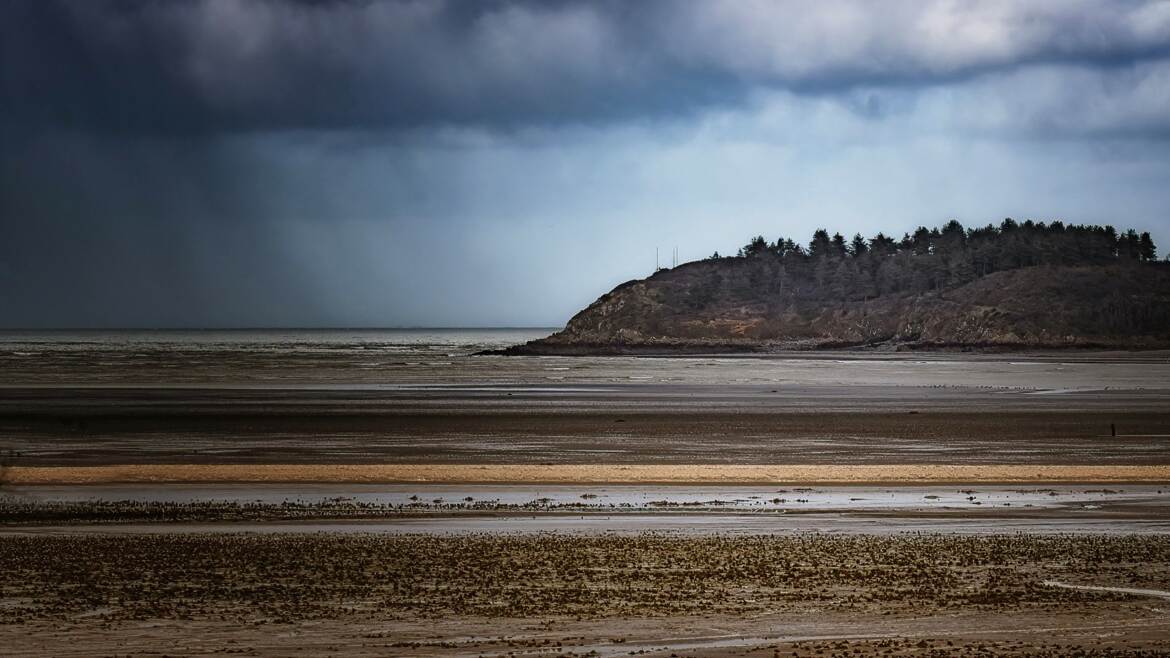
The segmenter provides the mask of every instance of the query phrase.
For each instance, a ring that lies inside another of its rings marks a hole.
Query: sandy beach
[[[1033,485],[1075,483],[1170,483],[1170,465],[1095,466],[1060,464],[995,465],[913,464],[845,465],[642,464],[626,465],[586,464],[511,465],[501,464],[361,464],[355,465],[319,464],[152,464],[136,465],[33,467],[9,467],[3,471],[4,482],[14,485],[141,483],[390,483],[597,484],[761,484],[778,485],[843,484],[1028,484]]]

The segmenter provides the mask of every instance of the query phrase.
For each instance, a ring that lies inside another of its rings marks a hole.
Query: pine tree
[[[1156,260],[1156,248],[1149,233],[1144,231],[1140,236],[1139,241],[1139,253],[1142,260],[1147,261],[1152,261]]]
[[[853,237],[849,247],[849,254],[855,258],[863,256],[867,253],[869,248],[867,243],[860,233],[856,233]]]
[[[845,239],[840,233],[836,233],[832,236],[831,243],[831,255],[838,258],[844,258],[847,254],[847,247]]]
[[[808,251],[809,256],[816,259],[822,258],[828,256],[831,252],[831,241],[827,230],[823,229],[817,229],[814,233],[812,239],[809,244]]]

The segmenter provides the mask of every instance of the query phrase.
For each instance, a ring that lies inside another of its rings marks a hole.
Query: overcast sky
[[[807,241],[813,230],[895,234],[954,218],[971,227],[1012,217],[1137,227],[1170,250],[1170,1],[873,2],[713,0],[666,2],[286,2],[198,0],[176,2],[4,0],[0,13],[0,327],[467,326],[555,326],[619,282],[651,273],[657,246],[665,263],[676,245],[683,261],[734,251],[753,234]]]

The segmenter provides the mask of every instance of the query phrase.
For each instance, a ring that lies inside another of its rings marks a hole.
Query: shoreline
[[[548,336],[504,347],[479,350],[473,356],[704,356],[723,354],[747,356],[753,355],[850,352],[881,355],[952,354],[991,355],[1008,356],[1025,353],[1106,353],[1111,352],[1134,353],[1170,351],[1170,344],[1166,337],[1154,335],[1129,336],[1122,339],[1104,336],[1065,337],[1052,340],[1031,339],[1017,340],[938,340],[900,339],[894,336],[864,339],[840,338],[747,338],[730,335],[718,337],[693,338],[676,335],[651,335],[632,340],[624,340],[613,335],[586,337],[570,334],[567,327]]]
[[[134,483],[294,483],[451,484],[551,484],[744,485],[1023,484],[1170,483],[1170,465],[1040,465],[1018,464],[991,465],[951,464],[781,465],[705,464],[643,464],[629,465],[583,464],[222,464],[131,464],[94,466],[13,466],[0,469],[0,485],[68,485]]]

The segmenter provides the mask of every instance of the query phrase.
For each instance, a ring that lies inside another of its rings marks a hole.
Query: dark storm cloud
[[[121,133],[192,133],[305,129],[399,129],[451,124],[514,128],[536,123],[590,122],[688,113],[714,106],[735,106],[756,88],[778,88],[829,94],[858,87],[932,85],[1044,62],[1091,67],[1125,67],[1170,53],[1170,13],[1163,4],[1134,2],[925,3],[708,1],[704,2],[537,2],[349,1],[279,2],[222,0],[90,2],[11,0],[0,5],[0,109],[7,124]]]
[[[406,128],[446,123],[473,123],[508,126],[552,118],[571,120],[670,111],[723,93],[698,76],[667,89],[654,88],[649,63],[627,58],[624,28],[618,30],[620,15],[606,15],[585,4],[393,2],[208,2],[125,3],[23,2],[4,4],[3,110],[10,121],[117,133],[214,132],[299,129]]]
[[[994,1],[752,0],[536,1],[0,0],[0,326],[555,325],[613,284],[644,273],[656,246],[694,258],[735,249],[746,234],[807,236],[813,223],[851,232],[901,231],[958,215],[971,224],[1023,212],[1075,221],[1134,224],[1169,242],[1170,3],[1079,0]]]
[[[0,326],[179,326],[296,323],[297,313],[311,317],[316,311],[313,296],[298,294],[311,288],[308,271],[289,257],[272,237],[280,233],[266,195],[284,193],[271,173],[247,151],[225,143],[193,142],[187,139],[114,139],[107,136],[36,135],[20,137],[20,147],[0,150]]]

